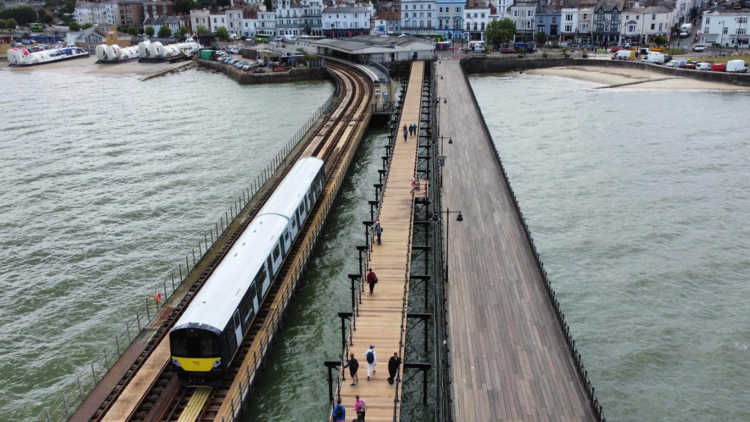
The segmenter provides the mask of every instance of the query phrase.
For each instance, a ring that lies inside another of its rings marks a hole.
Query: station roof
[[[317,41],[312,44],[318,47],[325,47],[350,54],[362,54],[385,53],[403,51],[430,51],[435,49],[433,44],[423,39],[407,36],[390,36],[364,35],[356,37],[344,39],[325,39]]]

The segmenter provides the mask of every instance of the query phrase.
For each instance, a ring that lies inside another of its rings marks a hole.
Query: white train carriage
[[[173,366],[181,382],[187,385],[218,385],[233,359],[263,302],[301,228],[322,191],[325,179],[323,161],[317,158],[309,157],[297,162],[261,209],[256,217],[238,238],[199,291],[170,332],[170,343]]]

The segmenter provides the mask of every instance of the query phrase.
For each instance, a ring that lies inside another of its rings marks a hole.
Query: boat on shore
[[[122,48],[117,45],[98,45],[96,48],[97,64],[117,64],[131,61],[140,58],[139,48],[136,46]]]
[[[64,48],[33,52],[31,52],[25,48],[13,48],[7,51],[9,66],[18,66],[23,67],[39,65],[58,62],[62,61],[89,57],[90,53],[80,47],[68,47]]]

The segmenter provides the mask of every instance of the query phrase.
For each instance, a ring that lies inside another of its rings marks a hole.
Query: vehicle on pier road
[[[181,384],[218,386],[233,360],[263,303],[293,244],[323,189],[325,181],[323,160],[313,157],[299,159],[252,221],[237,238],[225,256],[190,303],[169,333],[172,364]]]

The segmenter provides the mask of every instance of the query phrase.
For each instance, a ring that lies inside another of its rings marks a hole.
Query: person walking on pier
[[[379,222],[378,223],[376,220],[374,229],[377,237],[377,244],[380,245],[381,243],[381,238],[383,230],[383,229]]]
[[[408,130],[405,126],[404,131],[404,140],[406,143],[407,139],[408,133]]]
[[[388,380],[389,384],[393,385],[396,375],[401,364],[401,360],[396,352],[395,352],[393,356],[389,359],[388,366],[389,376]]]
[[[373,294],[374,289],[374,285],[378,282],[378,279],[376,275],[370,267],[366,276],[366,281],[369,286],[369,290],[370,294]]]
[[[415,122],[412,126],[413,130],[413,135],[416,136],[417,134],[418,125]]]
[[[359,362],[355,357],[354,353],[350,353],[350,359],[346,363],[343,368],[349,368],[350,373],[350,377],[353,381],[351,386],[356,386],[358,382],[358,377],[357,373],[359,366]]]
[[[375,349],[374,351],[375,346],[371,345],[369,350],[366,351],[365,355],[367,363],[367,380],[370,381],[371,371],[373,376],[374,376],[376,364],[377,362],[376,358]]]
[[[341,403],[341,399],[340,396],[337,400],[337,405],[334,407],[332,417],[334,422],[344,422],[345,420],[345,408]]]
[[[357,422],[365,422],[365,417],[366,407],[367,409],[365,402],[361,400],[359,395],[355,395],[356,400],[355,403],[355,411],[357,415]]]

